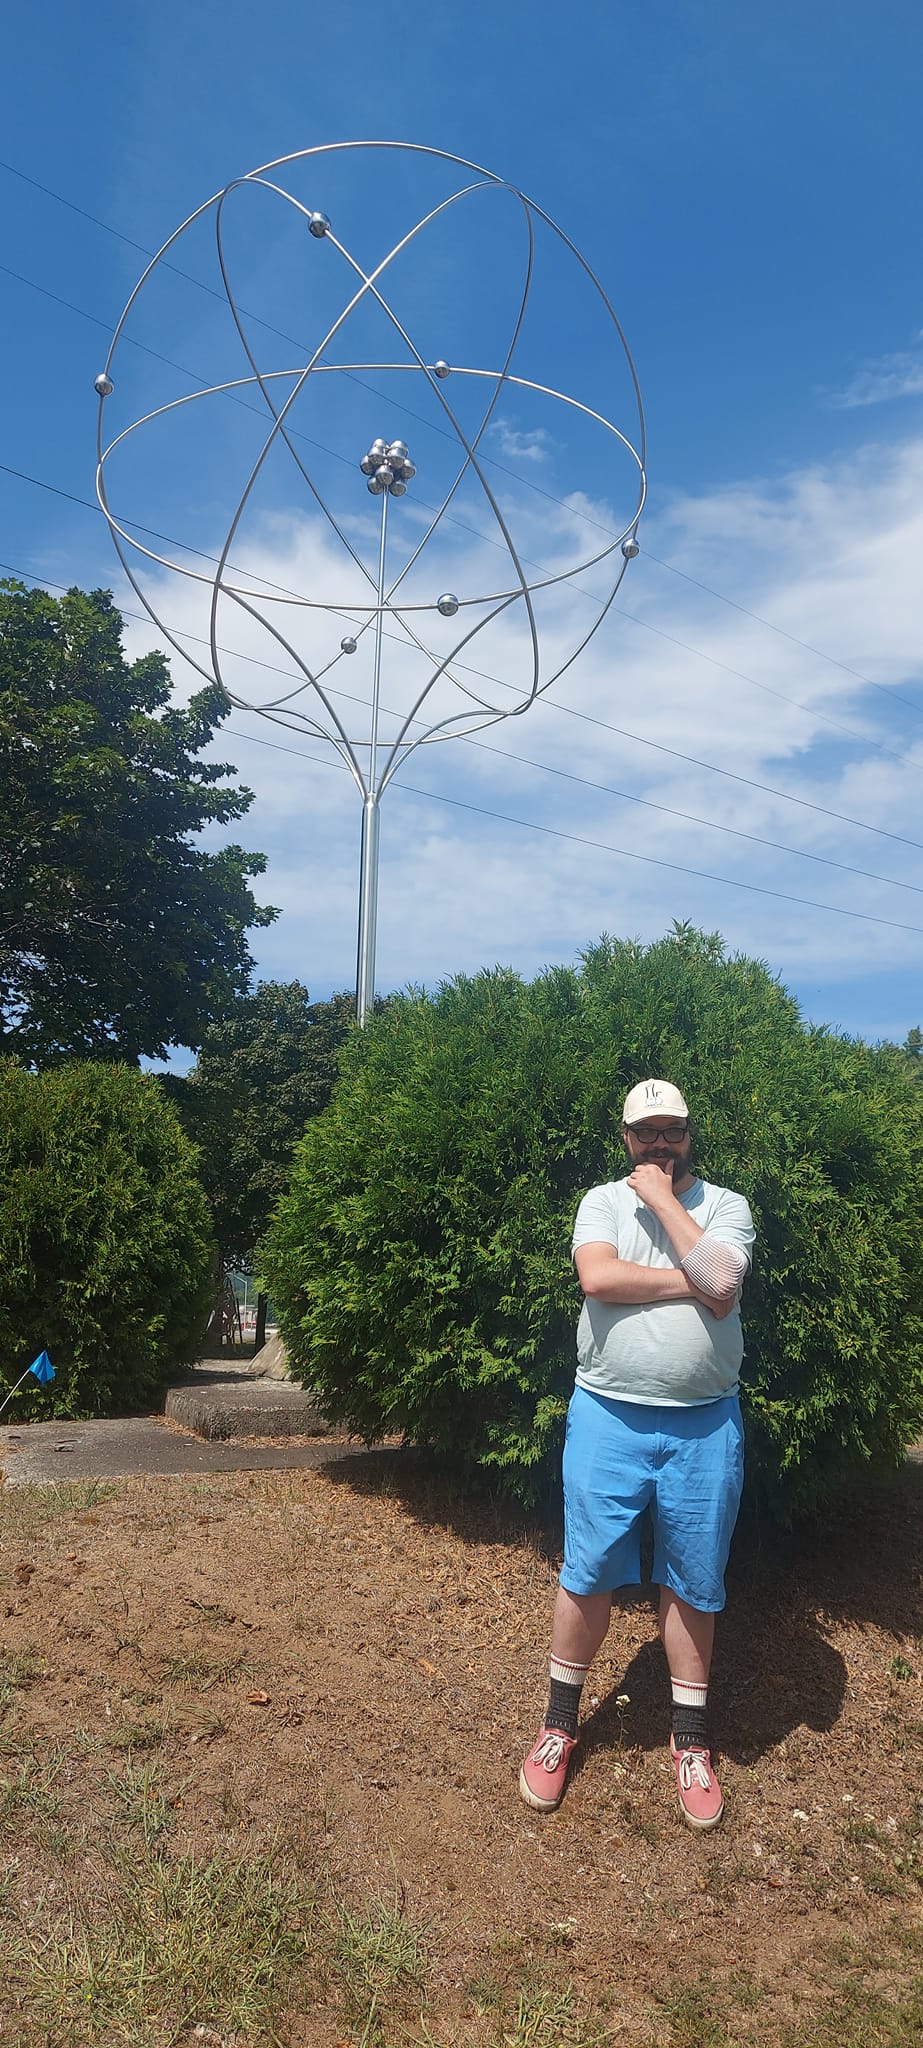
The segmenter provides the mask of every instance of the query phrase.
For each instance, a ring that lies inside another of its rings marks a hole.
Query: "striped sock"
[[[576,1738],[581,1693],[589,1667],[566,1662],[552,1656],[550,1664],[550,1692],[544,1725],[563,1732],[572,1738]]]
[[[672,1715],[672,1733],[676,1749],[707,1748],[707,1684],[695,1684],[677,1680],[671,1676],[673,1706]]]

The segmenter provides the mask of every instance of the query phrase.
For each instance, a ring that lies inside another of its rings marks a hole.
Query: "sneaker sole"
[[[720,1824],[724,1815],[724,1802],[715,1816],[708,1818],[697,1818],[688,1813],[680,1800],[680,1810],[686,1825],[696,1832],[707,1832],[712,1830]]]
[[[532,1791],[527,1782],[524,1772],[521,1768],[519,1780],[519,1788],[520,1794],[525,1803],[536,1810],[546,1812],[554,1811],[560,1805],[564,1790],[554,1799],[543,1799]]]

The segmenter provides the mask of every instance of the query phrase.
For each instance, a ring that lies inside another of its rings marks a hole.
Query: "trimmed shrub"
[[[295,1369],[320,1392],[331,1414],[371,1441],[391,1431],[478,1463],[520,1499],[537,1499],[555,1478],[574,1366],[574,1332],[581,1299],[568,1254],[575,1207],[586,1187],[625,1172],[619,1129],[626,1088],[648,1074],[665,1074],[682,1088],[693,1110],[696,1164],[705,1177],[743,1191],[753,1207],[759,1242],[744,1300],[750,1486],[781,1516],[821,1500],[847,1471],[898,1458],[923,1426],[923,1104],[888,1051],[806,1027],[795,1003],[759,961],[725,955],[721,940],[680,927],[652,947],[603,939],[574,971],[553,969],[529,985],[500,969],[400,1000],[347,1044],[333,1102],[308,1128],[264,1250],[263,1267]]]
[[[207,1203],[196,1176],[196,1155],[154,1080],[126,1067],[77,1063],[34,1076],[8,1061],[0,1067],[0,1382],[10,1388],[43,1347],[49,1350],[57,1378],[30,1402],[28,1381],[14,1410],[72,1417],[124,1413],[148,1404],[172,1373],[198,1356],[210,1303],[214,1252]]]

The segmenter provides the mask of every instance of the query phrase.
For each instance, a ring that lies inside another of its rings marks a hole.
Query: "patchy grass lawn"
[[[773,1554],[740,1543],[716,1661],[712,1703],[728,1813],[719,1833],[698,1839],[680,1823],[667,1754],[668,1689],[650,1601],[621,1604],[589,1683],[579,1766],[560,1812],[542,1820],[518,1801],[517,1768],[543,1705],[548,1623],[558,1560],[541,1532],[428,1472],[422,1459],[387,1454],[306,1470],[0,1491],[0,2042],[12,2048],[210,2048],[802,2048],[911,2048],[923,2038],[923,1468],[916,1466]]]

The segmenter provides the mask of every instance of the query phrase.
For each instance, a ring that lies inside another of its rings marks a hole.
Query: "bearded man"
[[[718,1826],[724,1806],[708,1745],[707,1698],[716,1613],[725,1605],[724,1575],[743,1482],[743,1436],[737,1390],[743,1343],[738,1301],[755,1234],[744,1196],[702,1180],[693,1170],[689,1112],[680,1091],[666,1080],[650,1079],[633,1086],[624,1104],[622,1136],[630,1170],[624,1178],[592,1189],[579,1204],[572,1253],[585,1297],[577,1334],[578,1363],[564,1451],[565,1554],[553,1621],[550,1696],[542,1727],[522,1766],[519,1791],[530,1807],[551,1812],[562,1798],[577,1738],[580,1696],[587,1672],[608,1631],[614,1589],[640,1583],[640,1531],[645,1510],[650,1510],[654,1535],[652,1579],[660,1587],[659,1624],[673,1693],[671,1749],[681,1810],[690,1827],[702,1831]]]

